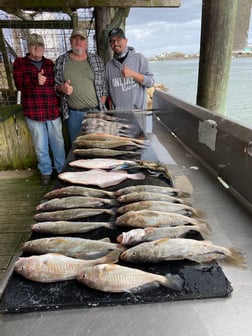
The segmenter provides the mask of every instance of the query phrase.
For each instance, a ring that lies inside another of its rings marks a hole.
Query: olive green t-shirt
[[[67,97],[68,106],[75,109],[82,109],[90,107],[94,107],[98,106],[98,101],[95,90],[94,83],[94,76],[90,66],[88,60],[77,61],[69,57],[65,65],[64,70],[64,77],[65,81],[70,80],[70,82],[73,87],[73,91],[71,95]]]

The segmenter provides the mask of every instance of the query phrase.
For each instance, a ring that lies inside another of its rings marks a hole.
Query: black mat
[[[182,261],[165,262],[158,264],[141,264],[139,265],[119,262],[120,264],[138,268],[150,272],[164,275],[168,273],[179,274],[184,280],[184,285],[182,291],[176,291],[162,286],[145,292],[139,293],[133,295],[128,293],[105,293],[86,287],[75,280],[59,282],[50,284],[44,284],[30,281],[13,271],[3,295],[0,308],[2,312],[6,312],[11,313],[74,308],[136,304],[151,303],[195,299],[201,299],[223,297],[229,296],[233,289],[230,283],[223,272],[221,267],[215,262],[205,265],[200,265],[186,260]],[[166,186],[170,186],[172,182],[161,176],[156,178],[146,172],[146,179],[142,181],[126,181],[114,187],[107,188],[106,190],[116,190],[123,187],[134,184],[150,184]],[[103,228],[78,236],[91,239],[99,239],[105,237],[110,237],[112,242],[115,242],[115,238],[125,229],[119,229],[111,230]],[[151,160],[157,160],[155,153],[151,147],[147,149],[139,151],[140,157]],[[76,159],[71,151],[66,162],[65,171],[74,170],[68,166],[69,161]],[[192,232],[186,238],[203,239],[198,233]],[[101,215],[85,219],[88,220],[109,220]],[[55,186],[57,188],[68,184],[58,180]],[[32,234],[31,239],[35,239],[40,238],[37,234]],[[140,135],[139,129],[135,129],[136,135]]]

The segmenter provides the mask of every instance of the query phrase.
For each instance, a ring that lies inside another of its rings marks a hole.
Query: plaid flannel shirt
[[[94,84],[100,110],[106,109],[104,105],[101,102],[101,96],[108,96],[108,88],[105,71],[105,67],[103,62],[101,58],[96,54],[88,52],[87,54],[87,58],[91,68],[94,74]],[[56,86],[66,83],[63,75],[64,71],[64,67],[70,55],[70,50],[57,58],[54,68],[55,84]],[[60,97],[60,107],[62,115],[64,120],[68,118],[68,113],[67,96],[61,92]]]
[[[50,59],[43,57],[43,63],[40,71],[32,64],[27,54],[25,57],[16,58],[13,65],[13,74],[14,80],[17,90],[21,91],[23,114],[27,117],[34,120],[42,122],[48,120],[54,120],[60,116],[59,103],[59,99],[55,92],[54,81],[54,75],[53,71],[54,65]],[[44,85],[39,85],[38,80],[38,73],[43,69],[44,71],[44,76],[46,76],[46,81]]]

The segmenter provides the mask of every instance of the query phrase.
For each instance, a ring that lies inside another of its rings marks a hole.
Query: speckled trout
[[[118,265],[114,264],[102,264],[94,266],[88,267],[83,271],[79,273],[76,279],[80,282],[87,286],[101,291],[108,292],[129,292],[133,293],[157,287],[161,285],[176,290],[180,290],[183,286],[184,280],[178,275],[168,274],[165,276],[147,272],[137,269]]]
[[[60,281],[70,280],[75,279],[78,273],[82,271],[87,267],[103,263],[114,263],[118,261],[119,255],[119,251],[115,250],[106,256],[97,259],[91,260],[85,260],[68,257],[64,255],[60,254],[53,253],[49,253],[41,255],[36,255],[28,257],[20,257],[16,262],[14,266],[14,270],[26,278],[33,281],[45,283],[50,283]]]
[[[121,259],[125,261],[138,263],[147,262],[157,263],[158,262],[173,260],[180,260],[187,259],[199,263],[204,263],[211,262],[215,260],[219,261],[220,260],[226,261],[238,266],[244,267],[246,264],[244,257],[238,249],[224,247],[215,245],[208,241],[201,241],[192,239],[180,238],[164,238],[151,242],[145,242],[135,246],[123,252],[120,256]]]

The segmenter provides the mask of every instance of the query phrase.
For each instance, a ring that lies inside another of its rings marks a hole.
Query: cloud
[[[202,2],[201,0],[182,0],[180,8],[131,8],[127,19],[126,20],[126,35],[128,39],[128,44],[148,57],[168,52],[174,52],[195,53],[199,52],[200,48],[201,20]],[[252,19],[248,37],[248,41],[251,46],[252,43]]]

